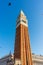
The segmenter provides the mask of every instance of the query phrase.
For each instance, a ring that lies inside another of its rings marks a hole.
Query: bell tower
[[[17,19],[16,24],[16,33],[15,44],[14,55],[14,59],[15,65],[33,65],[32,62],[32,58],[30,45],[30,41],[28,31],[28,22],[26,17],[22,10],[21,11]]]

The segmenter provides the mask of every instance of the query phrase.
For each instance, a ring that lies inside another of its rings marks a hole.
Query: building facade
[[[12,54],[13,55],[8,55],[0,59],[0,65],[14,65],[14,55]],[[43,56],[39,55],[32,54],[32,59],[33,65],[43,65]]]
[[[43,65],[43,56],[39,55],[37,55],[33,54],[32,57],[33,65]]]

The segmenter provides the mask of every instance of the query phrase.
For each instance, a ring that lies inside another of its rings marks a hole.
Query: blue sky
[[[16,0],[0,0],[0,58],[10,53],[10,50],[12,54],[14,51],[15,35],[16,29],[16,21],[17,17],[19,14],[21,9],[22,9],[27,17],[28,21],[28,28],[30,37],[31,49],[33,53],[37,54],[41,55],[39,54],[43,55],[43,0],[18,0],[20,1]],[[11,6],[8,6],[8,3],[11,2]]]

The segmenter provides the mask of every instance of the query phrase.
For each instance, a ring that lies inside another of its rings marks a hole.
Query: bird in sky
[[[8,6],[11,6],[11,2],[10,3],[9,1]]]

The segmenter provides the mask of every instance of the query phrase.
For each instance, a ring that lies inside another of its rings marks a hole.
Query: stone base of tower
[[[15,59],[14,65],[21,65],[21,63],[20,59]]]

